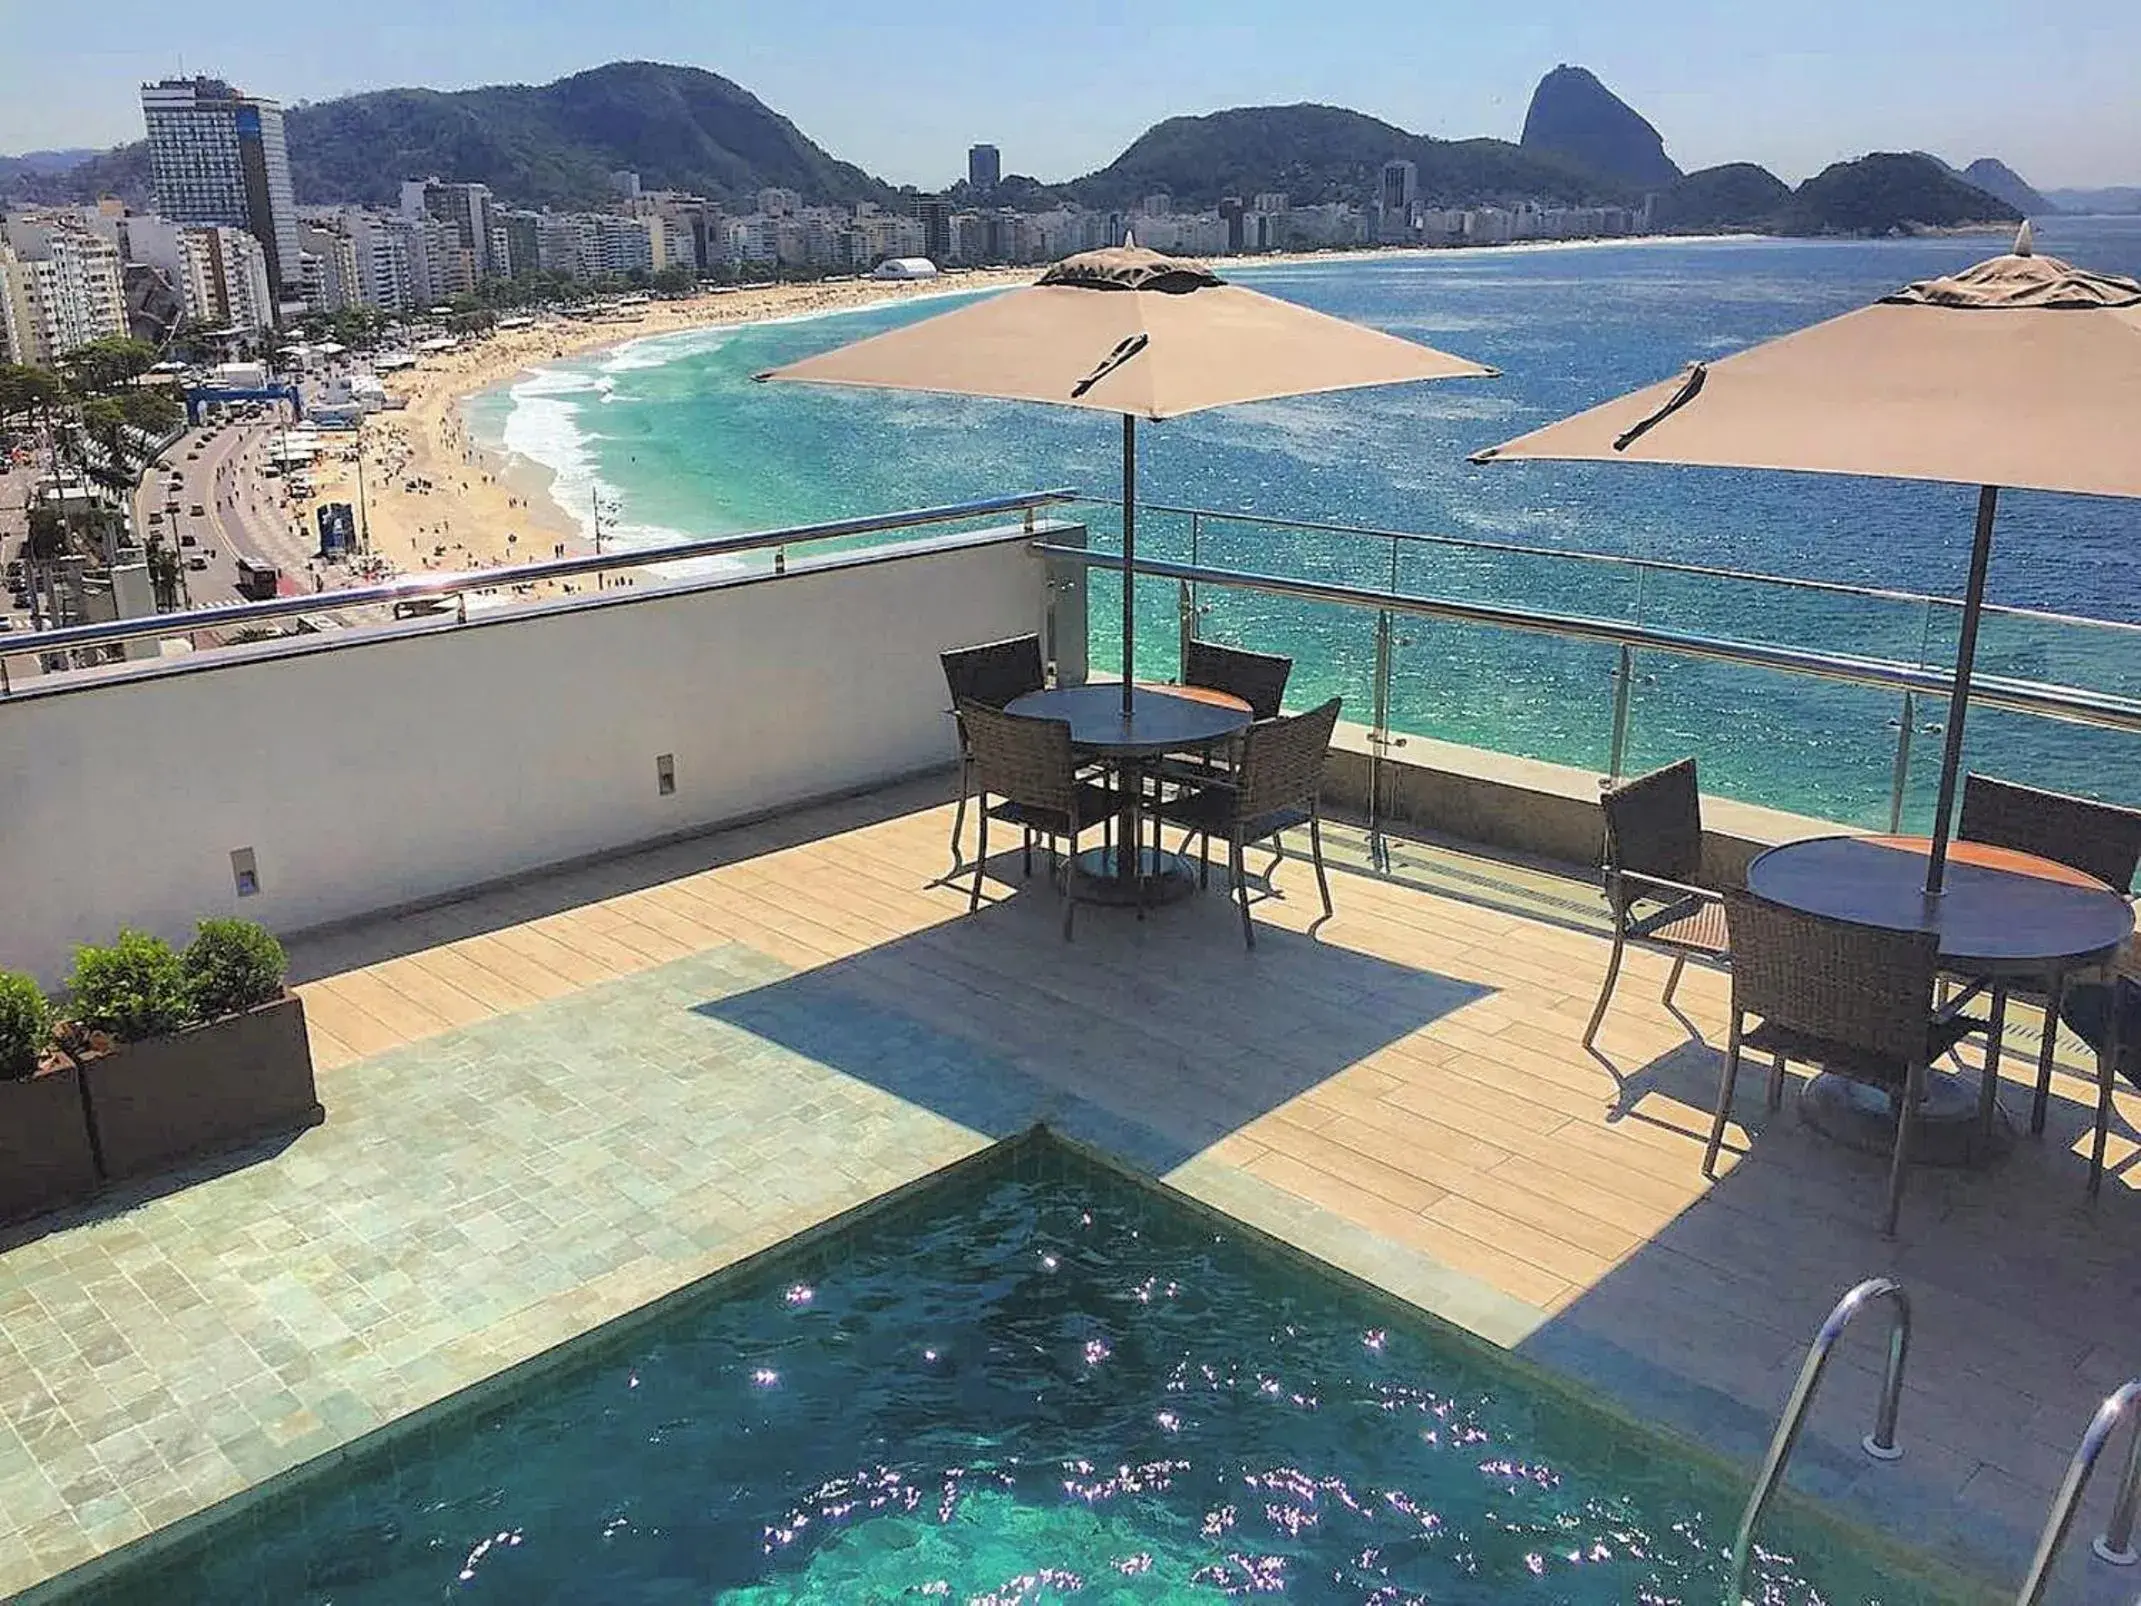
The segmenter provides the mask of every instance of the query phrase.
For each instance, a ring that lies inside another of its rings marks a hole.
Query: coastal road
[[[300,585],[307,583],[306,562],[314,553],[313,541],[294,533],[293,517],[281,496],[281,481],[265,476],[266,454],[281,431],[275,422],[242,420],[207,431],[190,430],[145,477],[137,499],[137,518],[143,527],[166,529],[186,562],[187,594],[196,606],[238,600],[237,559],[273,565]],[[206,558],[206,568],[196,570],[189,565],[195,558]],[[161,525],[148,523],[151,512],[162,515]],[[195,539],[192,547],[181,544],[187,535]]]

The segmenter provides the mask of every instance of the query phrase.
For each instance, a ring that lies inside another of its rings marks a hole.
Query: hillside
[[[1655,127],[1609,90],[1586,68],[1559,65],[1536,85],[1519,142],[1527,153],[1555,156],[1591,169],[1638,190],[1659,189],[1682,177],[1680,168],[1666,156],[1662,139]]]
[[[1792,200],[1792,189],[1767,170],[1753,163],[1731,163],[1686,174],[1658,195],[1654,223],[1662,229],[1689,232],[1709,230],[1766,230]]]
[[[2006,203],[2026,215],[2041,216],[2058,210],[2051,202],[2005,163],[1995,158],[1982,157],[1968,164],[1961,175],[1964,181]]]
[[[74,156],[77,161],[68,165],[19,166],[11,175],[0,175],[0,198],[47,204],[79,200],[90,201],[107,194],[119,196],[131,205],[146,206],[152,196],[146,142],[136,142],[103,152],[55,152],[55,157]]]
[[[2047,196],[2060,210],[2072,213],[2098,215],[2124,215],[2141,214],[2141,186],[2115,186],[2103,188],[2062,188],[2046,192]]]
[[[1079,203],[1093,207],[1127,206],[1152,193],[1165,191],[1184,205],[1209,206],[1226,196],[1250,197],[1262,191],[1285,191],[1296,205],[1376,200],[1382,164],[1398,158],[1416,163],[1420,197],[1430,204],[1480,204],[1528,198],[1578,204],[1629,200],[1626,188],[1552,155],[1529,152],[1499,139],[1447,141],[1420,136],[1358,112],[1325,105],[1300,105],[1245,108],[1168,119],[1144,133],[1108,166],[1064,187]]]
[[[838,161],[739,85],[702,69],[622,61],[539,86],[505,85],[451,92],[395,88],[286,109],[285,125],[298,201],[394,204],[401,179],[434,175],[489,184],[502,202],[514,205],[598,205],[611,200],[610,172],[637,170],[645,187],[687,189],[727,202],[772,185],[794,189],[811,202],[893,201],[895,192],[854,165]],[[149,188],[145,145],[139,142],[110,151],[63,175],[30,181],[31,194],[43,199],[90,199],[107,192],[145,203]]]
[[[595,204],[610,197],[609,172],[637,170],[645,187],[687,189],[726,201],[768,186],[792,187],[810,201],[891,200],[890,188],[850,164],[837,161],[745,89],[701,69],[623,61],[540,86],[497,86],[447,93],[417,89],[379,91],[292,109],[285,116],[295,185],[300,201],[393,201],[401,178],[434,175],[487,183],[504,201],[526,205]]]
[[[1918,154],[1874,153],[1853,162],[1836,163],[1799,187],[1777,221],[1778,232],[1802,235],[1839,234],[1874,235],[1977,224],[2021,221],[2019,210],[1953,176],[1932,158]]]

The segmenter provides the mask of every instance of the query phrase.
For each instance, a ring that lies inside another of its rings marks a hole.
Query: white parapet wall
[[[199,917],[236,912],[285,933],[439,897],[539,867],[608,852],[949,764],[953,751],[939,651],[1043,628],[1044,566],[1020,531],[1005,529],[790,565],[787,574],[622,592],[449,624],[338,634],[181,660],[154,670],[69,687],[56,680],[0,703],[0,965],[58,984],[78,943],[107,941],[124,925],[183,940]],[[250,853],[258,890],[240,897],[233,855]],[[674,792],[663,794],[657,761],[673,763]]]

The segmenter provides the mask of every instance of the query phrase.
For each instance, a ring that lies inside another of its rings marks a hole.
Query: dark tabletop
[[[1129,757],[1203,748],[1247,728],[1253,721],[1247,702],[1203,689],[1186,694],[1174,688],[1134,686],[1132,716],[1127,723],[1122,716],[1120,684],[1101,683],[1026,693],[1006,706],[1012,715],[1068,721],[1074,746],[1093,754]]]
[[[1930,842],[1925,838],[1833,836],[1786,844],[1756,856],[1747,870],[1748,887],[1761,897],[1812,913],[1893,929],[1935,931],[1944,963],[1965,972],[2039,974],[2108,957],[2134,929],[2134,914],[2126,899],[2092,876],[2035,856],[1960,841],[1951,843],[1942,896],[1928,900],[1923,892]]]

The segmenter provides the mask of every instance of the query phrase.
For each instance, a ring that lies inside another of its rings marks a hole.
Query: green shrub
[[[0,1079],[23,1080],[34,1076],[51,1035],[52,1017],[49,1004],[34,978],[17,973],[0,972]]]
[[[126,1042],[176,1031],[193,1019],[180,957],[164,940],[137,931],[123,930],[116,942],[106,947],[87,946],[77,949],[69,989],[68,1012],[73,1022],[85,1030],[106,1032]]]
[[[197,934],[182,956],[187,994],[193,1008],[202,1019],[213,1019],[268,1003],[280,995],[287,966],[285,951],[275,937],[256,922],[234,918],[222,918],[199,921]]]

